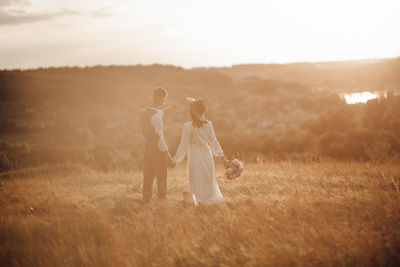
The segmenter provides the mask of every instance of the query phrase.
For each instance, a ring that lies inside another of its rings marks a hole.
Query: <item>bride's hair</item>
[[[207,123],[207,120],[204,113],[207,109],[207,108],[203,100],[202,99],[198,99],[194,101],[193,101],[190,106],[190,114],[193,122],[192,125],[198,128],[202,127],[203,124]],[[204,115],[204,120],[203,120],[198,116],[202,116],[200,115]]]

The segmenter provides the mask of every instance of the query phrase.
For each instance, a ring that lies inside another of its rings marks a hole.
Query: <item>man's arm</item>
[[[168,115],[174,111],[176,111],[178,107],[176,104],[171,104],[173,105],[170,105],[167,107],[163,109],[162,109],[164,114],[167,115]]]
[[[168,148],[164,138],[163,130],[163,126],[162,113],[158,112],[159,113],[154,114],[151,119],[151,124],[158,135],[159,137],[158,146],[160,151],[165,153],[169,160],[172,160],[172,158],[168,150]]]

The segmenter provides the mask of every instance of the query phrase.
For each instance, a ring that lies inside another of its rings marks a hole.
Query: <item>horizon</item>
[[[246,3],[232,3],[228,1],[204,1],[197,3],[175,0],[166,3],[157,0],[147,1],[137,1],[117,0],[112,3],[90,0],[83,2],[72,0],[65,3],[60,0],[0,0],[0,28],[3,33],[0,37],[0,69],[31,69],[43,67],[112,65],[148,65],[155,64],[181,66],[186,69],[201,67],[218,67],[248,64],[287,64],[301,62],[326,62],[399,57],[400,37],[394,34],[400,22],[400,3],[394,0],[376,1],[348,1],[323,2],[312,0],[299,2],[290,0],[265,2],[253,0]]]
[[[187,70],[203,69],[224,68],[231,68],[239,66],[254,65],[283,65],[306,64],[318,64],[341,63],[359,63],[370,64],[381,61],[386,60],[393,60],[400,59],[400,55],[395,57],[379,58],[366,58],[342,60],[320,61],[307,61],[285,62],[246,62],[229,65],[219,65],[201,66],[185,67],[181,65],[177,65],[170,63],[157,63],[157,62],[145,64],[140,63],[130,64],[105,64],[83,65],[64,65],[42,66],[22,68],[0,68],[0,71],[22,71],[42,69],[57,68],[78,68],[82,69],[86,68],[103,67],[117,67],[152,66],[170,66]]]

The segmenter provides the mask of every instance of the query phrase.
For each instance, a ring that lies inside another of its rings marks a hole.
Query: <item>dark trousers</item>
[[[152,196],[152,191],[154,179],[155,177],[157,180],[157,191],[158,199],[162,200],[166,198],[167,178],[167,158],[166,154],[160,151],[156,150],[147,149],[145,152],[143,174],[143,202],[147,203],[151,200]]]

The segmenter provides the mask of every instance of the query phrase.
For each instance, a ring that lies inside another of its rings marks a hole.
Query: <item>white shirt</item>
[[[157,112],[151,117],[151,118],[150,122],[155,131],[159,136],[158,146],[160,151],[167,151],[168,149],[164,138],[163,129],[163,110],[156,108],[152,107],[148,107],[151,109]]]

